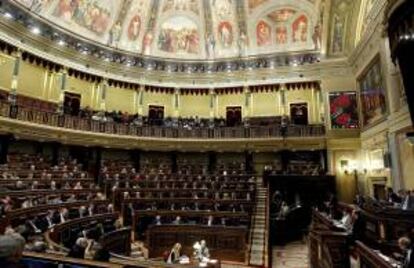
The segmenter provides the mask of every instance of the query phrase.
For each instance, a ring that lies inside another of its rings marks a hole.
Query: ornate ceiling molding
[[[151,85],[162,86],[194,88],[201,87],[220,87],[254,85],[274,83],[283,83],[291,81],[301,81],[318,80],[322,78],[338,75],[349,75],[352,73],[347,63],[346,59],[327,59],[317,63],[309,65],[269,66],[266,68],[255,69],[251,68],[236,71],[232,71],[197,73],[192,72],[176,73],[158,70],[149,70],[141,68],[135,68],[112,62],[104,61],[65,47],[61,47],[57,43],[43,37],[27,33],[27,29],[10,21],[2,16],[0,19],[0,39],[17,47],[24,51],[28,51],[40,57],[83,72],[115,80]]]

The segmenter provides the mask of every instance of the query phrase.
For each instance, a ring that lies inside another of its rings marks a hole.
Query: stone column
[[[178,118],[180,115],[180,88],[175,88],[175,91],[173,95],[173,104],[174,110],[173,117]]]
[[[400,160],[398,148],[397,139],[398,138],[395,132],[388,134],[388,145],[390,156],[390,166],[392,181],[392,186],[395,192],[401,189],[405,189],[404,186],[404,181],[403,181],[401,172],[399,167],[398,164]]]

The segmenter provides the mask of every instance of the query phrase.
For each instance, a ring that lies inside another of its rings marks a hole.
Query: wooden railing
[[[212,128],[206,127],[195,128],[190,130],[182,128],[151,126],[137,126],[130,124],[126,124],[110,122],[104,122],[67,115],[36,110],[24,107],[12,106],[6,102],[0,102],[0,116],[28,122],[50,126],[70,129],[84,131],[120,135],[125,135],[143,137],[149,137],[175,139],[244,139],[296,137],[320,137],[325,135],[325,129],[323,125],[289,125],[284,129],[279,125],[243,127],[245,126],[231,127],[216,127]]]

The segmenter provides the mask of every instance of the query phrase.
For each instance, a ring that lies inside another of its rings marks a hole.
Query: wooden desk
[[[345,230],[335,225],[333,219],[329,218],[327,214],[313,209],[312,214],[312,220],[310,229],[313,230],[321,230],[337,232],[344,232]]]
[[[338,229],[330,219],[318,211],[314,210],[312,216],[312,222],[309,237],[309,247],[311,267],[314,268],[349,268],[349,255],[350,235],[343,231],[338,231]]]
[[[362,209],[361,216],[365,224],[365,230],[364,237],[359,239],[370,246],[378,248],[386,254],[390,254],[398,250],[397,242],[400,237],[409,234],[414,227],[414,211],[409,211],[389,206],[373,200],[367,200]]]
[[[100,239],[101,245],[105,248],[111,253],[113,253],[121,255],[130,256],[131,252],[131,228],[124,228],[103,234],[101,238]]]
[[[147,246],[149,250],[149,254],[150,258],[161,257],[165,251],[169,251],[175,243],[181,243],[182,247],[182,252],[188,256],[192,256],[193,252],[193,246],[196,241],[205,240],[210,252],[212,258],[224,261],[228,261],[245,262],[247,251],[247,239],[248,229],[245,227],[233,227],[211,226],[189,225],[151,225],[147,231]]]
[[[71,228],[77,227],[80,231],[86,226],[94,222],[99,223],[105,222],[107,220],[115,220],[119,217],[118,213],[108,214],[103,214],[92,216],[81,218],[71,220],[64,223],[55,225],[54,227],[45,232],[45,238],[51,248],[58,251],[68,252],[69,250],[62,245],[62,242],[66,239],[70,239],[65,232],[70,232]]]
[[[23,260],[29,261],[33,260],[36,261],[49,262],[54,267],[59,264],[72,265],[90,268],[155,268],[153,267],[162,268],[199,268],[199,265],[195,264],[182,265],[180,264],[168,264],[162,261],[158,260],[145,260],[122,257],[123,256],[116,256],[111,258],[110,262],[102,262],[85,259],[71,258],[56,254],[28,252],[23,252]],[[206,267],[208,268],[220,268],[220,261],[216,264],[211,264]]]
[[[45,213],[50,210],[57,210],[61,208],[66,208],[68,209],[75,208],[83,206],[87,207],[91,204],[95,205],[95,207],[102,205],[108,206],[110,202],[109,200],[93,200],[91,201],[83,201],[69,202],[57,204],[40,205],[30,208],[15,209],[7,213],[6,215],[9,220],[12,220],[21,217],[28,218],[29,216],[33,216],[38,214],[41,213]]]
[[[38,196],[57,195],[61,195],[68,194],[66,195],[75,194],[88,194],[90,193],[95,194],[99,192],[101,192],[101,190],[97,189],[80,189],[76,190],[73,189],[69,190],[30,190],[16,191],[0,192],[0,197],[8,196],[13,197],[18,197],[27,196],[25,197],[34,196]]]
[[[387,261],[383,258],[376,252],[372,249],[370,248],[360,241],[356,242],[355,252],[361,268],[391,268],[395,267],[392,264],[397,262],[393,260],[391,261]]]

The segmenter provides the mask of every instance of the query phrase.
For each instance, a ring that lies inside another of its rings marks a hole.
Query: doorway
[[[159,126],[163,124],[164,114],[164,106],[159,106],[151,105],[149,106],[148,119],[148,123],[151,125],[159,125]]]
[[[65,92],[64,95],[64,104],[63,102],[64,113],[70,115],[76,116],[78,115],[80,110],[81,96],[80,94]]]
[[[306,103],[294,103],[290,104],[290,111],[291,123],[295,125],[308,125],[308,104]]]
[[[226,122],[228,127],[232,127],[240,125],[242,121],[242,108],[239,106],[233,106],[231,107],[226,107]]]

